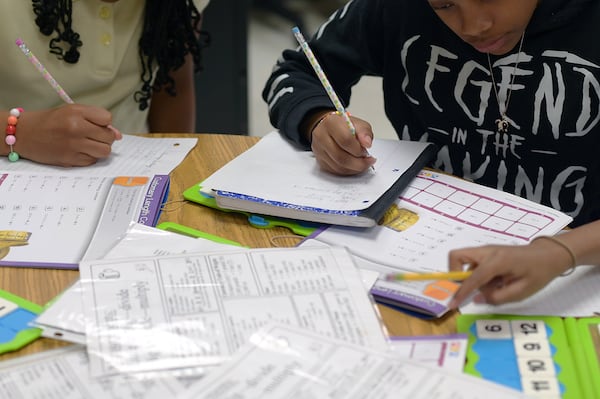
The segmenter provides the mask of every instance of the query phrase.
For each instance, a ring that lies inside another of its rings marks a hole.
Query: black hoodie
[[[501,102],[511,90],[507,113],[510,123],[507,134],[496,132],[495,120],[499,118],[499,107],[493,89],[487,56],[461,40],[438,18],[426,0],[354,0],[333,14],[319,29],[310,45],[343,103],[348,106],[352,87],[364,74],[382,77],[386,114],[401,139],[436,142],[440,149],[433,167],[553,207],[574,217],[573,227],[600,218],[600,46],[596,41],[600,35],[600,0],[542,0],[528,26],[520,56],[517,48],[503,56],[491,56],[492,68]],[[305,115],[313,109],[333,106],[301,50],[285,50],[267,83],[262,95],[268,103],[271,121],[282,133],[304,146],[309,146],[298,132],[298,126]],[[360,110],[350,108],[353,114],[360,116]],[[514,82],[510,91],[513,72]]]

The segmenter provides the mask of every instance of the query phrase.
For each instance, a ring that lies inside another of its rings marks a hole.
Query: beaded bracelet
[[[533,242],[540,239],[544,239],[552,242],[560,246],[568,253],[570,257],[573,265],[559,276],[565,276],[569,275],[574,272],[575,268],[578,264],[577,261],[576,256],[572,249],[566,244],[560,240],[555,237],[551,236],[540,236],[535,238],[530,242]]]
[[[8,160],[12,162],[16,162],[19,158],[19,154],[14,151],[13,147],[16,142],[16,127],[20,116],[23,111],[23,108],[14,108],[9,111],[9,115],[7,119],[7,125],[5,131],[6,132],[5,143],[9,146],[10,150],[8,156]]]

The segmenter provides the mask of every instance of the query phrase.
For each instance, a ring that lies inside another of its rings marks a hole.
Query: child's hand
[[[100,159],[107,158],[111,152],[111,146],[114,141],[121,138],[121,133],[110,126],[112,119],[110,112],[102,108],[77,104],[69,104],[54,109],[39,111],[24,111],[20,118],[17,130],[15,149],[21,157],[41,163],[67,167],[92,165]]]
[[[311,148],[321,169],[337,175],[353,175],[361,173],[371,167],[377,160],[373,157],[367,155],[367,149],[371,147],[373,135],[371,125],[367,122],[358,118],[350,117],[356,129],[356,134],[352,135],[343,117],[336,114],[332,114],[325,117],[325,119],[314,128],[312,134]]]
[[[469,265],[473,272],[469,278],[464,280],[449,306],[454,309],[461,305],[473,292],[479,291],[473,298],[474,303],[485,303],[495,305],[522,300],[532,295],[547,285],[550,281],[569,268],[572,262],[569,256],[559,245],[543,240],[537,240],[528,245],[520,246],[512,246],[492,245],[454,250],[449,253],[449,270],[463,270],[463,265]]]

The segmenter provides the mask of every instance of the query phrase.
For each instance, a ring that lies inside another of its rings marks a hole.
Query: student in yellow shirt
[[[195,125],[195,100],[193,74],[200,69],[201,51],[206,33],[200,33],[201,13],[209,0],[25,0],[16,2],[0,2],[0,13],[6,17],[0,27],[0,48],[5,59],[0,65],[3,94],[0,98],[0,120],[5,123],[6,131],[0,143],[0,154],[14,160],[25,158],[41,163],[65,166],[85,166],[110,155],[112,143],[123,133],[170,132],[193,132]],[[14,43],[20,38],[76,103],[66,105]]]
[[[456,308],[474,292],[480,290],[473,298],[475,303],[499,304],[522,300],[534,294],[560,275],[570,273],[577,265],[593,265],[600,266],[600,221],[595,221],[554,237],[543,237],[535,239],[529,244],[524,246],[513,246],[491,245],[454,250],[449,253],[449,270],[463,270],[463,265],[468,264],[473,271],[470,277],[464,281],[450,304],[451,308]]]

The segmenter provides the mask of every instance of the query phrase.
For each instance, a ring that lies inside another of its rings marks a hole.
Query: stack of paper
[[[373,226],[419,171],[434,157],[435,146],[429,143],[374,139],[370,153],[377,158],[376,171],[370,170],[356,176],[337,176],[320,170],[312,152],[299,149],[285,139],[277,132],[271,132],[251,148],[234,159],[202,182],[202,190],[215,197],[218,206],[222,208],[314,222],[364,227]]]
[[[196,239],[135,223],[131,223],[128,229],[118,241],[103,257],[104,259],[131,258],[142,256],[156,256],[192,252],[208,252],[232,250],[237,248],[201,238]],[[35,321],[35,326],[42,328],[42,336],[82,344],[86,343],[85,331],[89,320],[89,315],[84,312],[82,301],[83,287],[78,279],[74,284],[62,293]]]
[[[387,340],[376,311],[366,292],[365,278],[355,266],[351,256],[342,248],[293,248],[249,250],[219,245],[210,250],[205,242],[133,224],[129,232],[109,253],[107,259],[82,262],[80,291],[85,319],[87,349],[58,351],[6,363],[0,369],[2,381],[16,380],[38,368],[62,370],[60,380],[39,372],[36,380],[14,390],[27,398],[33,392],[48,392],[63,384],[81,396],[104,398],[109,393],[116,397],[154,397],[160,394],[175,397],[210,398],[224,379],[228,380],[228,390],[242,398],[297,397],[300,387],[308,397],[324,397],[329,392],[345,392],[341,397],[364,397],[366,390],[390,394],[410,386],[411,397],[424,398],[440,392],[440,398],[471,398],[471,392],[491,392],[490,398],[516,398],[520,394],[456,372],[462,367],[466,345],[464,336]],[[167,256],[169,247],[185,253]],[[436,380],[436,384],[425,384],[423,378]],[[153,257],[140,257],[144,252]]]
[[[343,398],[353,399],[370,398],[386,399],[399,397],[417,399],[475,399],[526,398],[520,392],[464,374],[445,372],[440,369],[408,360],[400,359],[391,354],[317,335],[308,331],[281,326],[268,327],[252,336],[249,344],[239,351],[233,359],[187,389],[180,397],[184,399],[233,397],[242,399]]]
[[[210,366],[220,364],[244,343],[253,332],[272,321],[300,327],[359,345],[385,350],[386,342],[382,325],[362,283],[361,277],[349,254],[341,248],[324,248],[240,249],[234,251],[87,261],[81,263],[80,268],[84,309],[89,318],[86,328],[86,340],[93,375],[100,376],[120,372],[164,371],[201,365]]]

